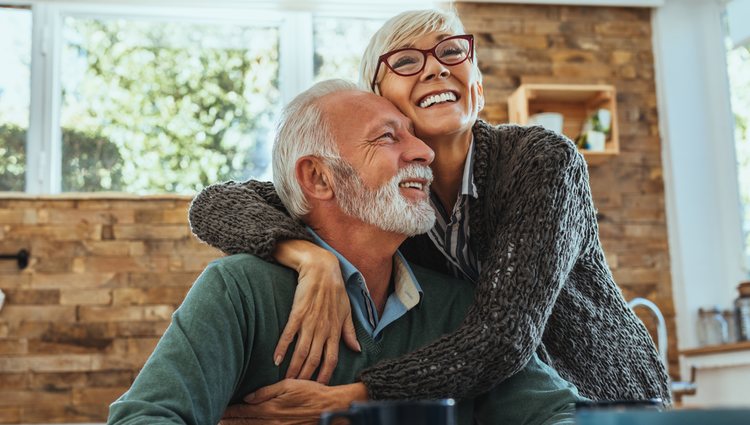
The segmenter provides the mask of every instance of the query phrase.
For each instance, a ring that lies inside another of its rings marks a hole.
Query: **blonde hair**
[[[378,85],[370,87],[378,64],[379,57],[383,54],[396,49],[407,47],[417,39],[429,33],[440,32],[459,35],[465,33],[463,25],[455,12],[433,9],[402,12],[388,20],[372,37],[364,53],[360,64],[359,77],[359,85],[361,89],[373,92],[380,95]],[[481,81],[481,73],[478,69],[476,55],[474,53],[473,64],[478,80]],[[386,66],[381,66],[379,71],[380,75],[385,72]]]
[[[296,178],[295,169],[297,160],[308,155],[329,159],[339,157],[338,147],[332,135],[330,122],[321,112],[319,104],[320,99],[330,94],[345,91],[361,91],[354,83],[340,79],[333,79],[317,83],[294,98],[283,110],[278,123],[272,156],[273,177],[274,185],[280,199],[292,217],[300,218],[309,212],[309,205]]]

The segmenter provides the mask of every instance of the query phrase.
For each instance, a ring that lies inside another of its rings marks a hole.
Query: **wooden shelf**
[[[555,112],[563,114],[563,134],[572,140],[576,139],[581,132],[584,122],[598,109],[606,109],[610,111],[612,118],[610,136],[606,142],[604,151],[594,151],[579,149],[584,155],[592,157],[602,157],[619,154],[619,137],[616,104],[616,91],[614,86],[608,85],[545,84],[522,84],[511,95],[508,99],[509,119],[511,123],[526,125],[531,115],[544,112]]]
[[[684,350],[680,351],[680,355],[690,356],[694,356],[710,354],[721,353],[746,350],[750,351],[750,341],[743,341],[741,342],[703,347],[692,349]]]

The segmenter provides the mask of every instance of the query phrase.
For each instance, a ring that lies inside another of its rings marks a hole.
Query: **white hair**
[[[433,179],[432,170],[426,165],[412,164],[400,169],[398,173],[380,187],[375,189],[368,188],[354,167],[342,158],[327,161],[335,182],[337,202],[342,211],[348,215],[386,231],[401,234],[409,237],[428,232],[434,225],[436,218],[434,210],[427,199],[412,202],[406,199],[400,192],[399,184],[403,181],[410,178],[418,178],[425,179],[429,184]]]
[[[296,162],[302,157],[311,155],[323,158],[339,158],[338,148],[331,131],[331,124],[321,112],[319,104],[320,99],[330,94],[345,91],[361,91],[354,83],[340,79],[333,79],[317,83],[294,98],[282,111],[277,127],[272,156],[273,177],[274,185],[280,199],[292,217],[300,218],[309,212],[309,205],[295,175]]]
[[[455,12],[433,9],[402,12],[388,20],[371,38],[361,60],[359,72],[359,85],[361,89],[373,92],[380,95],[377,83],[372,89],[371,84],[381,55],[393,50],[410,46],[416,40],[427,34],[438,32],[459,35],[465,32],[463,25]],[[477,65],[476,52],[474,52],[473,65],[478,81],[481,81],[481,74]],[[385,71],[386,67],[382,65],[378,72],[382,75]]]

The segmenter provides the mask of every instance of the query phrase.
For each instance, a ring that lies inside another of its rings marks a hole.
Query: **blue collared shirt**
[[[349,261],[319,237],[313,230],[308,227],[308,231],[313,236],[315,243],[334,254],[339,260],[342,275],[351,304],[354,316],[362,325],[365,330],[377,341],[383,330],[391,323],[395,321],[420,302],[423,292],[410,267],[398,250],[393,257],[393,272],[392,276],[395,289],[388,297],[381,317],[379,317],[375,304],[372,299],[363,276]]]

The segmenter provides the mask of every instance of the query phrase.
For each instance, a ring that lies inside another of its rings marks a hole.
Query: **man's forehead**
[[[325,114],[330,116],[332,125],[339,128],[350,127],[352,130],[357,129],[363,132],[372,131],[372,127],[395,126],[410,126],[410,120],[404,115],[389,101],[372,93],[361,91],[341,91],[325,96],[321,99],[321,105]],[[357,124],[352,126],[348,126],[345,124]]]
[[[341,109],[349,111],[353,108],[358,109],[363,109],[382,108],[384,104],[393,105],[385,99],[372,93],[359,90],[346,90],[332,93],[322,97],[321,102],[322,107],[326,109]]]

